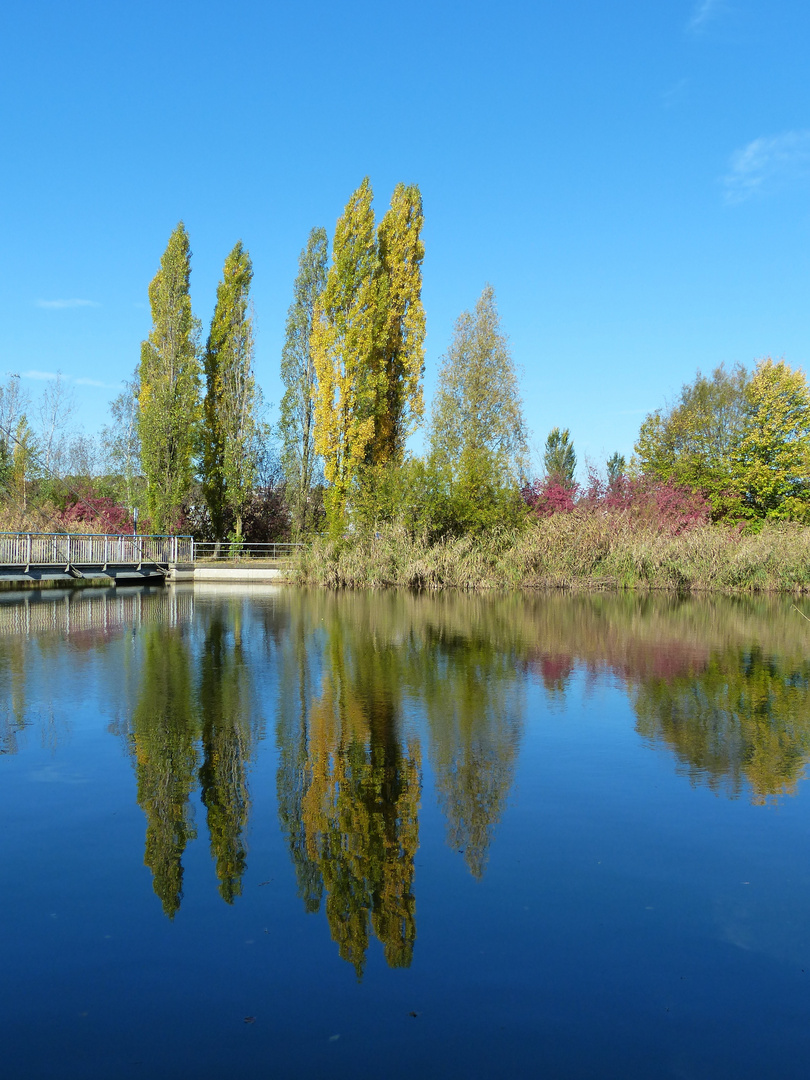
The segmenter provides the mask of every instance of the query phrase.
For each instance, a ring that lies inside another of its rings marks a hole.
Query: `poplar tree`
[[[239,241],[225,260],[222,279],[217,287],[217,301],[204,356],[206,392],[203,408],[203,487],[215,535],[220,540],[223,535],[227,510],[234,516],[236,539],[241,538],[243,511],[253,486],[258,464],[260,429],[257,414],[258,394],[253,373],[254,339],[249,304],[249,291],[253,273],[250,257]]]
[[[138,433],[141,445],[141,465],[147,484],[147,506],[153,529],[160,533],[175,529],[192,480],[192,460],[199,409],[199,366],[196,345],[198,325],[192,314],[189,291],[190,261],[189,238],[181,221],[171,235],[158,272],[149,286],[152,326],[147,340],[142,343],[138,374]]]
[[[323,457],[325,478],[331,486],[324,496],[330,532],[339,535],[345,524],[347,499],[375,432],[375,407],[380,389],[380,376],[372,368],[376,310],[377,264],[371,185],[367,177],[351,197],[337,224],[333,241],[332,262],[328,272],[325,287],[316,307],[311,345],[316,377],[314,396],[315,450]]]
[[[557,426],[550,431],[546,441],[544,453],[544,466],[547,479],[570,491],[574,486],[574,477],[576,466],[576,455],[569,429],[562,430]]]
[[[406,186],[400,183],[395,188],[389,209],[382,219],[377,231],[378,262],[376,299],[378,316],[373,357],[376,390],[374,434],[367,451],[369,464],[380,465],[390,462],[401,464],[406,441],[421,419],[424,410],[421,380],[424,370],[425,315],[421,295],[424,249],[421,234],[424,219],[420,192],[416,185]]]
[[[299,258],[298,273],[294,285],[293,300],[288,311],[285,338],[281,361],[281,377],[286,389],[280,407],[279,433],[283,444],[281,458],[286,484],[287,498],[292,514],[294,530],[298,536],[306,531],[311,522],[308,510],[310,493],[316,472],[317,457],[314,442],[314,395],[316,380],[311,341],[316,306],[326,284],[328,253],[328,237],[324,228],[313,228]]]

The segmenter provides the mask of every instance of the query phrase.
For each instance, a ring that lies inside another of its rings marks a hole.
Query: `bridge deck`
[[[134,582],[163,579],[172,565],[193,560],[193,541],[190,537],[131,535],[0,533],[0,580],[15,581],[67,580],[89,578]]]

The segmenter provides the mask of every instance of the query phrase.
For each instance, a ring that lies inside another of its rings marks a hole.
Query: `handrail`
[[[68,566],[146,563],[154,565],[194,561],[194,542],[192,537],[163,534],[47,533],[0,533],[0,565],[10,566],[25,565],[64,565]]]

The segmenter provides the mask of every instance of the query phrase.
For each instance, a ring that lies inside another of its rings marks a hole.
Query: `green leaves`
[[[249,309],[249,293],[253,272],[250,257],[239,240],[224,262],[222,279],[217,288],[217,301],[205,352],[206,393],[203,410],[202,448],[203,487],[216,539],[224,538],[226,510],[234,516],[237,537],[241,536],[242,514],[254,482],[258,460],[260,427],[257,415],[258,394],[253,373],[254,342],[252,320]]]
[[[183,501],[191,486],[192,461],[199,415],[199,365],[197,353],[198,325],[192,314],[189,286],[191,252],[187,233],[181,221],[170,238],[158,272],[148,288],[153,323],[148,338],[142,343],[138,379],[138,434],[141,445],[141,463],[147,482],[147,502],[153,530],[163,532],[174,530],[180,517]]]
[[[310,233],[306,247],[300,254],[298,274],[295,281],[293,301],[288,311],[285,338],[281,362],[281,377],[286,389],[280,405],[279,433],[282,443],[282,465],[286,481],[288,501],[297,535],[305,534],[312,524],[310,493],[316,473],[317,463],[314,435],[314,396],[316,388],[316,376],[311,341],[316,305],[325,288],[328,256],[328,238],[324,228],[314,228]]]

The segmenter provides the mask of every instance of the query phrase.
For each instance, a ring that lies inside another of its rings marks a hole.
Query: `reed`
[[[483,534],[441,539],[433,543],[400,527],[387,527],[374,534],[331,540],[318,538],[297,556],[290,571],[294,582],[338,588],[400,586],[419,590],[513,588],[589,590],[660,590],[678,593],[708,591],[740,594],[762,592],[802,593],[810,590],[810,529],[793,524],[768,525],[752,536],[707,523],[676,535],[636,522],[620,514],[577,510],[539,520],[523,530],[499,529]]]

